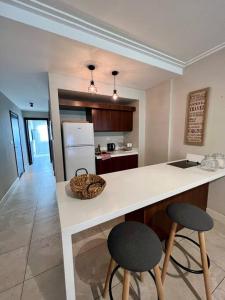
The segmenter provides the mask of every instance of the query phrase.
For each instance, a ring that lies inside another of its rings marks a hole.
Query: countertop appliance
[[[192,161],[186,160],[181,160],[183,161],[178,161],[170,163],[167,164],[169,165],[185,169],[188,168],[200,165],[200,164],[201,163]]]
[[[115,143],[108,143],[107,146],[107,151],[112,152],[110,151],[115,151],[116,146]]]
[[[133,144],[131,143],[126,143],[124,149],[126,151],[131,151],[133,146]]]
[[[95,168],[95,155],[94,136],[93,123],[83,123],[63,122],[62,127],[63,135],[64,157],[65,168],[66,180],[70,180],[75,174],[75,171],[80,168],[86,168],[89,173],[94,174],[96,173]]]

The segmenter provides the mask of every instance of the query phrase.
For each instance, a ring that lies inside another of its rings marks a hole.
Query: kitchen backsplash
[[[101,150],[106,150],[107,144],[108,143],[115,143],[116,145],[116,149],[120,149],[123,146],[124,142],[124,133],[118,132],[95,132],[94,137],[95,143],[95,147],[97,147],[99,143],[101,147]]]

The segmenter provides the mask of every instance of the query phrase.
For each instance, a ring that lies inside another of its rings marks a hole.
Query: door
[[[69,147],[65,148],[65,160],[66,176],[66,180],[70,180],[75,174],[75,171],[80,168],[86,168],[89,174],[95,174],[95,151],[94,146],[86,146],[84,147]]]
[[[14,146],[17,169],[17,172],[19,177],[23,174],[24,170],[24,165],[21,140],[20,134],[19,121],[18,115],[14,113],[10,112],[10,116],[12,132]]]
[[[48,131],[49,141],[49,146],[50,160],[52,164],[53,162],[53,146],[52,142],[53,138],[52,133],[52,128],[51,121],[49,120],[47,120]],[[53,168],[54,170],[54,165]]]
[[[50,156],[50,162],[54,161],[53,160],[52,138],[51,126],[50,122],[48,118],[38,118],[40,119],[32,118],[24,118],[25,131],[26,135],[27,150],[28,156],[29,165],[32,165],[34,162],[34,137],[37,136],[39,140],[39,138],[37,134],[35,134],[38,125],[44,125],[44,130],[41,130],[41,128],[39,128],[39,133],[42,137],[42,142],[46,142],[44,147],[45,147],[45,154]]]

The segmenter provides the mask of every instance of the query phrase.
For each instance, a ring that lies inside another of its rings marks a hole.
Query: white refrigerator
[[[82,168],[87,169],[88,173],[95,174],[95,153],[94,138],[94,134],[93,123],[81,123],[63,122],[62,127],[63,134],[64,156],[66,180],[70,180],[74,176],[77,169]]]

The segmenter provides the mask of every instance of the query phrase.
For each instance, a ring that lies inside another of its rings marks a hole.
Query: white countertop
[[[133,149],[128,151],[122,150],[117,150],[110,152],[107,151],[107,153],[110,153],[111,157],[118,157],[123,156],[134,155],[138,155],[138,149],[134,148]],[[96,155],[95,157],[98,159],[101,159],[102,158],[101,155]]]
[[[225,169],[221,169],[214,172],[206,171],[196,167],[185,169],[178,168],[164,164],[159,164],[102,175],[107,183],[106,187],[102,194],[95,198],[90,200],[81,200],[71,197],[68,182],[63,182],[57,183],[57,196],[61,227],[63,233],[73,234],[107,221],[130,212],[157,202],[185,191],[225,176]]]

